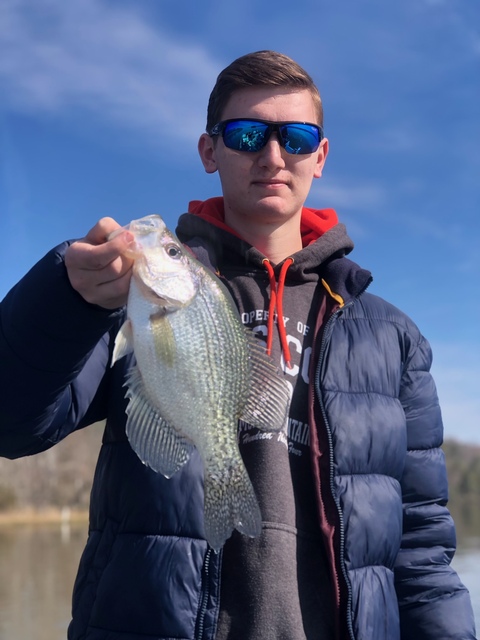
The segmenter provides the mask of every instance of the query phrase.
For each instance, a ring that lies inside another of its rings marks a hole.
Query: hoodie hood
[[[275,266],[258,250],[245,241],[225,223],[223,198],[219,197],[203,201],[190,202],[189,213],[181,215],[176,232],[180,240],[186,244],[203,264],[222,276],[232,285],[232,280],[241,273],[248,279],[252,277],[259,282],[263,279],[267,280],[269,289],[268,300],[267,353],[271,354],[274,318],[278,318],[278,330],[285,362],[290,367],[290,354],[284,321],[284,286],[309,285],[315,287],[320,280],[328,293],[340,306],[364,287],[370,275],[348,260],[339,260],[353,249],[353,244],[333,209],[317,210],[303,207],[301,221],[302,249]],[[351,281],[350,272],[355,273],[353,291],[343,288],[339,291],[337,287]],[[337,271],[342,272],[339,278],[334,277]],[[325,281],[325,274],[330,271],[329,278]],[[332,279],[335,283],[333,287],[328,283]]]
[[[176,232],[180,240],[190,246],[201,262],[217,271],[222,272],[222,267],[225,261],[228,265],[257,266],[262,267],[266,258],[262,253],[245,241],[224,222],[224,208],[222,196],[202,201],[192,201],[189,206],[189,213],[181,215]],[[289,269],[289,277],[295,277],[301,280],[308,279],[311,272],[317,271],[320,265],[333,257],[341,257],[349,253],[353,248],[353,243],[347,235],[345,226],[339,222],[336,212],[332,209],[316,210],[304,207],[302,211],[301,230],[303,249],[292,255],[293,263]],[[274,270],[280,269],[282,265],[276,265]]]

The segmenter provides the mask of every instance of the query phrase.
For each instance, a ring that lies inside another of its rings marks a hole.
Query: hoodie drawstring
[[[271,355],[273,336],[274,314],[276,309],[277,315],[277,323],[279,332],[281,347],[285,364],[288,368],[292,368],[290,352],[287,339],[283,313],[283,294],[287,270],[294,262],[293,258],[287,258],[282,265],[279,276],[278,283],[276,283],[274,270],[269,260],[264,258],[263,263],[267,271],[269,277],[271,293],[270,297],[267,327],[267,354]]]

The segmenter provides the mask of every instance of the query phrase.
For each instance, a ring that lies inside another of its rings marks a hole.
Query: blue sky
[[[218,177],[205,174],[196,151],[197,138],[204,129],[207,99],[219,71],[237,56],[259,49],[274,49],[290,55],[306,68],[320,87],[325,109],[325,132],[330,141],[330,153],[322,180],[315,181],[307,205],[335,208],[356,244],[352,258],[374,273],[371,291],[387,298],[413,317],[434,348],[434,368],[448,437],[480,444],[480,222],[480,3],[476,0],[347,0],[335,2],[320,0],[242,0],[241,4],[220,0],[184,3],[165,0],[0,0],[0,298],[50,248],[64,239],[83,236],[99,218],[109,214],[123,224],[149,213],[160,213],[172,228],[189,201],[220,194]]]

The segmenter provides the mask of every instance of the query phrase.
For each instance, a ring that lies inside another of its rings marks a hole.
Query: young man
[[[207,639],[212,640],[428,640],[476,638],[469,595],[449,564],[455,548],[455,529],[446,508],[447,486],[442,445],[442,425],[434,384],[428,372],[431,359],[429,346],[413,323],[397,309],[366,291],[372,276],[344,256],[354,248],[334,210],[315,211],[304,206],[313,178],[320,178],[329,148],[322,130],[322,106],[318,91],[307,73],[286,56],[265,50],[239,58],[221,73],[209,101],[207,132],[200,137],[199,153],[207,173],[219,172],[224,197],[193,203],[179,221],[177,234],[207,266],[218,272],[233,294],[243,320],[265,344],[293,388],[288,433],[262,439],[249,424],[239,424],[239,445],[259,500],[263,520],[262,535],[253,540],[235,532],[217,555],[204,540],[202,466],[197,454],[169,480],[142,465],[125,438],[124,378],[133,361],[128,356],[110,368],[113,341],[123,318],[132,262],[122,254],[132,239],[127,231],[107,241],[117,222],[102,219],[82,240],[55,248],[8,294],[1,307],[0,358],[2,394],[0,448],[2,455],[16,457],[47,449],[72,431],[104,418],[107,422],[92,493],[90,532],[75,587],[69,640]]]

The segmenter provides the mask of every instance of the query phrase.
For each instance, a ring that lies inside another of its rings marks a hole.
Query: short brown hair
[[[318,89],[310,75],[297,63],[286,55],[271,50],[262,50],[239,57],[228,66],[218,75],[216,83],[210,95],[207,113],[207,133],[221,120],[223,112],[230,98],[235,91],[244,88],[258,86],[279,86],[299,90],[308,90],[312,96],[317,113],[319,126],[323,126],[323,110],[321,98]]]

